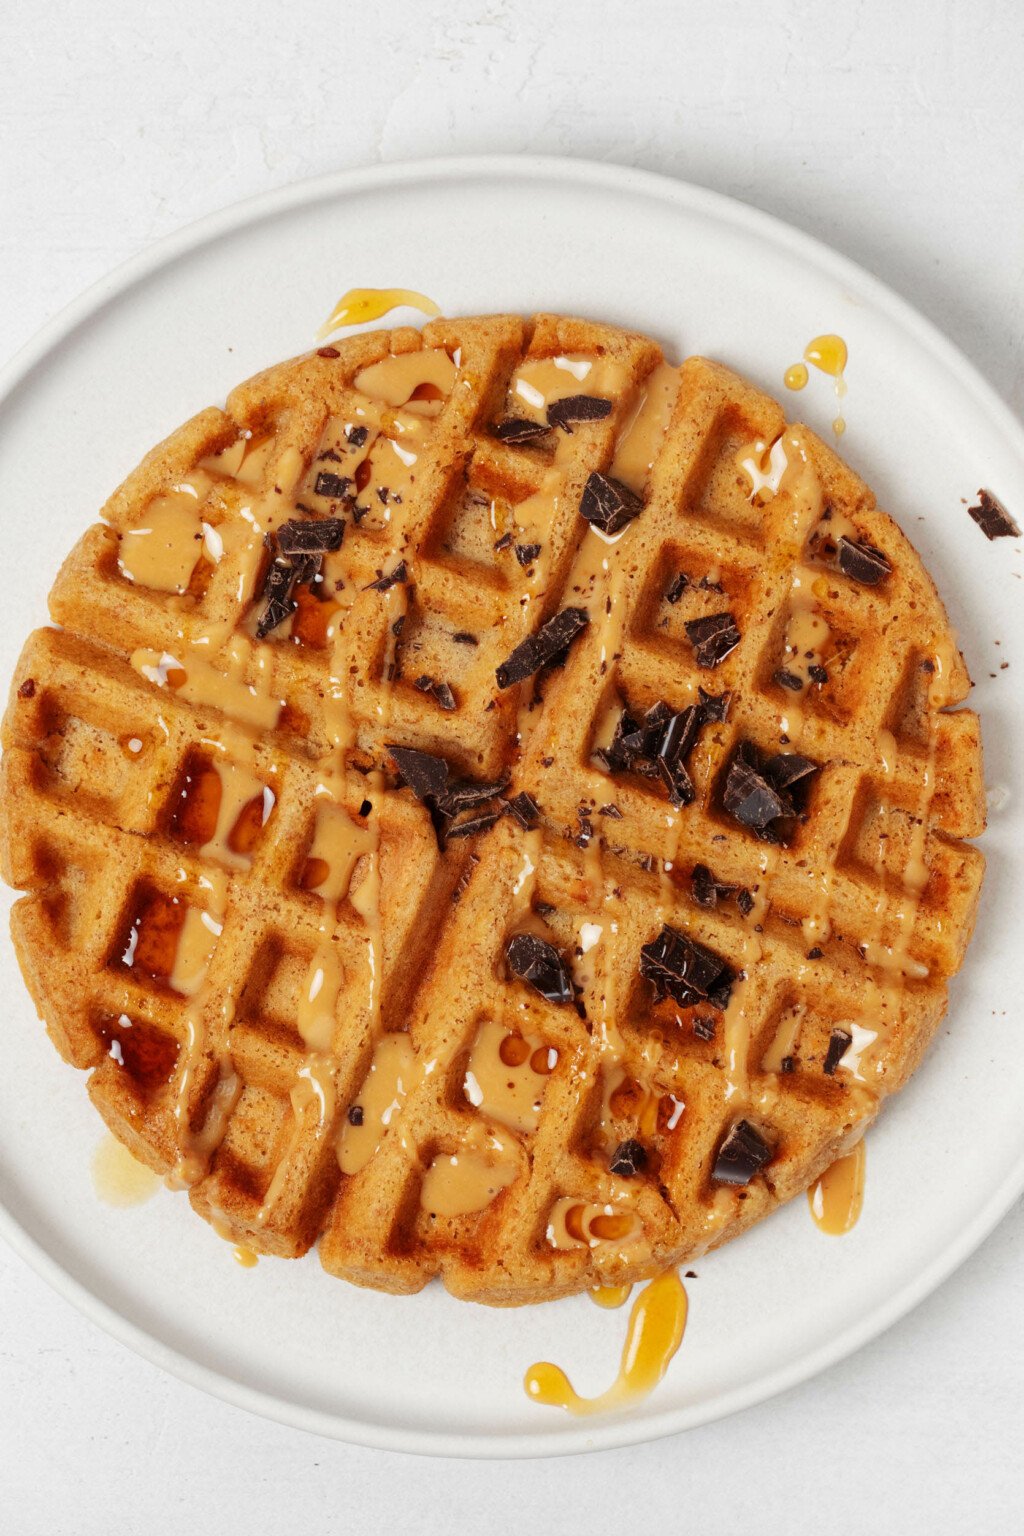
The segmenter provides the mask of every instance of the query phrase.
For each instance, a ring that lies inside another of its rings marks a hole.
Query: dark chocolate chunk
[[[323,346],[317,349],[317,356],[328,359],[336,359],[341,355],[339,349],[332,346]]]
[[[619,1144],[612,1155],[609,1165],[609,1170],[612,1174],[622,1177],[632,1177],[646,1166],[648,1159],[644,1146],[635,1138],[629,1138]]]
[[[761,773],[746,759],[738,755],[732,761],[727,775],[723,798],[723,808],[740,823],[758,832],[762,832],[777,819],[791,813],[791,804],[778,793]]]
[[[823,958],[823,950],[818,946],[813,946],[807,953],[806,958],[815,960]]]
[[[431,695],[442,709],[446,711],[454,711],[457,706],[455,697],[449,684],[434,679],[428,675],[424,674],[417,678],[413,685],[415,689],[423,693]]]
[[[716,1031],[716,1021],[713,1015],[695,1014],[692,1020],[692,1029],[695,1036],[705,1041],[710,1041],[714,1038]]]
[[[493,781],[477,781],[465,779],[450,784],[439,801],[440,808],[448,815],[453,816],[467,809],[477,806],[502,794],[508,784],[505,778]]]
[[[792,1074],[795,1070],[795,1058],[790,1055],[782,1058],[780,1065],[780,1070],[785,1074]]]
[[[522,544],[517,543],[514,550],[516,558],[521,567],[526,568],[537,558],[541,549],[540,543]]]
[[[776,753],[764,763],[763,770],[764,776],[774,788],[781,792],[787,790],[794,784],[819,771],[820,765],[798,753]]]
[[[800,692],[804,686],[804,681],[798,675],[780,667],[773,675],[774,682],[779,686],[791,691]]]
[[[694,649],[695,662],[702,668],[714,668],[734,650],[741,640],[733,615],[729,611],[718,614],[687,622],[685,626],[687,636]]]
[[[612,401],[604,398],[585,395],[567,396],[551,403],[547,409],[547,419],[550,425],[571,433],[571,424],[602,420],[610,414],[612,409]]]
[[[685,572],[679,571],[674,577],[665,593],[665,599],[669,604],[674,605],[678,603],[689,584],[689,577]]]
[[[298,604],[290,595],[297,574],[292,565],[277,558],[269,566],[263,589],[266,605],[257,622],[256,635],[259,639],[264,638],[288,618]]]
[[[641,975],[654,984],[657,1000],[670,996],[683,1007],[707,1001],[722,1009],[728,999],[735,976],[726,961],[705,946],[692,939],[686,934],[665,924],[656,939],[641,948],[639,969]]]
[[[348,1123],[355,1127],[362,1126],[364,1119],[364,1112],[362,1106],[354,1103],[349,1109],[347,1113]]]
[[[643,510],[643,500],[621,482],[611,477],[595,471],[590,474],[583,491],[579,510],[583,518],[606,535],[614,534],[624,527]]]
[[[723,723],[727,718],[731,697],[729,693],[714,695],[707,693],[702,687],[698,687],[699,702],[703,713],[704,719],[707,723]]]
[[[737,895],[737,904],[741,912],[744,916],[748,916],[753,909],[755,904],[753,894],[746,888],[741,888]]]
[[[501,813],[497,811],[493,811],[456,823],[445,828],[445,837],[447,841],[459,838],[471,836],[485,830],[498,821]]]
[[[531,443],[548,434],[552,430],[549,423],[520,418],[511,418],[499,423],[492,424],[490,431],[495,438],[508,445],[517,446]]]
[[[1014,519],[1003,504],[991,492],[980,488],[978,492],[979,501],[978,505],[968,507],[969,514],[990,541],[1002,537],[1021,537],[1021,531]]]
[[[317,476],[314,487],[315,494],[329,498],[337,499],[344,498],[352,483],[350,478],[326,471],[321,471]]]
[[[622,819],[622,813],[618,806],[613,803],[608,803],[599,807],[598,814],[612,819]]]
[[[824,685],[828,683],[829,677],[826,667],[817,663],[812,663],[808,668],[808,673],[810,680],[820,685]]]
[[[506,810],[524,829],[529,830],[537,825],[540,814],[539,806],[532,796],[523,790],[506,803]]]
[[[385,487],[381,486],[377,488],[376,492],[378,499],[382,505],[386,506],[389,498],[389,490]]]
[[[365,445],[369,435],[369,428],[365,425],[349,426],[346,430],[346,437],[351,447],[358,449]]]
[[[499,552],[504,550],[511,546],[513,542],[513,535],[510,533],[506,533],[498,539],[494,545],[494,551]]]
[[[446,760],[415,748],[404,747],[388,744],[387,749],[393,760],[402,779],[418,799],[426,803],[437,805],[449,788],[450,770]]]
[[[772,1159],[772,1150],[758,1130],[746,1120],[741,1120],[732,1127],[719,1148],[711,1177],[715,1182],[732,1185],[746,1185]]]
[[[837,548],[839,569],[847,576],[863,585],[876,586],[890,574],[892,569],[888,558],[880,551],[869,544],[852,540],[841,535]]]
[[[479,642],[478,638],[470,632],[462,631],[453,633],[452,638],[453,642],[459,644],[473,646],[478,646]]]
[[[677,808],[692,804],[696,797],[696,791],[686,766],[682,761],[668,761],[659,757],[658,768],[668,792],[670,803]]]
[[[832,1030],[823,1066],[824,1073],[830,1076],[834,1075],[839,1064],[852,1042],[852,1034],[837,1028]]]
[[[513,936],[505,945],[505,957],[511,973],[530,985],[547,1000],[556,1004],[572,1003],[574,995],[571,978],[566,962],[552,944],[534,934],[525,933]]]
[[[527,637],[495,671],[499,689],[505,689],[524,680],[560,655],[589,623],[589,614],[585,608],[566,608],[559,611],[534,634]]]
[[[693,867],[691,878],[691,894],[697,904],[706,908],[714,908],[720,900],[726,900],[736,892],[737,886],[717,881],[708,866],[700,863]]]
[[[366,586],[363,590],[374,590],[380,592],[385,592],[395,585],[407,581],[407,566],[405,561],[401,560],[390,573],[383,575]]]
[[[461,874],[452,895],[452,901],[456,906],[460,901],[462,896],[469,883],[473,870],[480,861],[478,854],[471,853]]]
[[[297,555],[312,555],[335,551],[341,547],[345,528],[345,520],[338,518],[328,518],[313,521],[290,520],[279,527],[276,536],[279,550],[290,559]]]

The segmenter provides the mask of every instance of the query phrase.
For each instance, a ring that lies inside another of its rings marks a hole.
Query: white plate
[[[564,1363],[581,1391],[600,1390],[615,1374],[626,1314],[600,1312],[584,1298],[506,1314],[457,1303],[436,1286],[405,1300],[356,1290],[324,1276],[315,1258],[240,1271],[227,1248],[169,1192],[130,1212],[97,1203],[89,1166],[101,1129],[78,1074],[61,1065],[36,1021],[7,942],[1,951],[6,1043],[0,1075],[0,1228],[49,1281],[115,1336],[192,1383],[273,1418],[368,1445],[469,1456],[549,1454],[635,1442],[701,1423],[767,1397],[850,1352],[918,1302],[978,1245],[1024,1185],[1024,1095],[1014,1003],[1022,978],[1019,894],[1023,796],[1012,746],[1024,603],[1020,542],[987,543],[960,503],[987,484],[1020,513],[1024,505],[1024,433],[966,361],[913,311],[852,264],[774,220],[716,195],[645,173],[579,162],[492,158],[383,167],[303,184],[224,212],[170,239],[100,284],[39,335],[0,380],[0,477],[6,548],[0,675],[8,676],[25,634],[45,617],[45,596],[59,562],[112,487],[156,439],[258,368],[307,347],[334,298],[352,284],[407,284],[433,295],[447,312],[553,309],[595,316],[654,333],[676,357],[699,350],[735,366],[777,394],[783,371],[815,333],[836,330],[850,343],[847,456],[906,527],[940,585],[979,687],[989,782],[1010,792],[984,843],[990,861],[979,930],[933,1052],[869,1137],[867,1197],[860,1226],[843,1240],[821,1236],[801,1199],[698,1268],[685,1343],[659,1390],[627,1414],[579,1422],[529,1403],[520,1387],[524,1367],[542,1357]],[[792,405],[824,432],[833,414],[827,381],[818,377]]]

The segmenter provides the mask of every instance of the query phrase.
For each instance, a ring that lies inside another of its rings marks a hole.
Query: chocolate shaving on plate
[[[566,962],[551,943],[533,934],[517,934],[507,941],[505,948],[505,959],[512,974],[530,985],[548,1001],[557,1004],[573,1002],[574,994],[571,978]]]
[[[571,433],[573,423],[577,424],[601,420],[608,416],[612,409],[612,401],[606,398],[584,395],[574,395],[565,397],[550,404],[547,409],[547,419],[550,425]]]
[[[548,435],[552,424],[523,418],[512,418],[492,425],[490,429],[492,436],[507,445],[516,446],[528,444]]]
[[[585,608],[565,608],[558,612],[535,633],[525,638],[495,671],[499,689],[505,689],[524,680],[561,655],[589,623],[589,614]]]
[[[582,517],[605,535],[616,534],[643,510],[643,500],[620,481],[594,470],[590,475],[584,487],[579,510]]]
[[[978,491],[979,503],[968,507],[968,513],[990,541],[1002,537],[1021,537],[1021,530],[1005,506],[990,492],[983,488]]]
[[[846,575],[860,584],[873,587],[880,584],[891,572],[892,567],[886,555],[869,544],[852,540],[842,535],[837,544],[837,557],[840,570]]]
[[[733,616],[729,611],[687,622],[685,626],[687,636],[694,649],[695,660],[698,666],[709,669],[718,665],[736,648],[741,638]]]
[[[719,1148],[711,1177],[715,1182],[738,1186],[747,1184],[772,1159],[772,1150],[758,1130],[746,1120],[740,1120],[730,1130]]]

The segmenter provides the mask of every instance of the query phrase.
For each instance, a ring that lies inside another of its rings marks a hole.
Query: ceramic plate
[[[6,937],[0,943],[6,1036],[0,1084],[0,1228],[45,1277],[118,1338],[195,1385],[288,1423],[370,1445],[464,1456],[553,1454],[640,1441],[698,1424],[763,1399],[847,1354],[917,1303],[978,1245],[1024,1185],[1024,1091],[1015,1000],[1024,977],[1018,901],[1024,831],[1016,710],[1024,636],[1021,542],[987,543],[962,503],[986,484],[1020,514],[1024,504],[1024,432],[956,350],[901,301],[851,263],[769,217],[708,192],[641,172],[570,161],[489,158],[380,167],[292,187],[205,220],[121,269],[61,315],[9,368],[0,385],[0,477],[6,553],[0,674],[7,678],[28,630],[45,619],[45,597],[59,563],[112,488],[158,438],[257,369],[306,348],[335,298],[351,285],[407,285],[432,295],[447,313],[549,309],[583,314],[652,333],[675,358],[698,351],[734,366],[774,393],[811,336],[835,330],[849,342],[846,455],[908,532],[940,586],[975,678],[995,812],[984,845],[990,863],[977,935],[951,996],[949,1015],[922,1069],[869,1135],[865,1214],[848,1237],[823,1237],[801,1199],[696,1268],[686,1340],[659,1390],[625,1414],[579,1421],[527,1401],[520,1380],[534,1359],[557,1358],[583,1393],[601,1390],[615,1374],[626,1318],[580,1298],[506,1314],[452,1301],[436,1284],[412,1299],[362,1292],[325,1276],[315,1258],[239,1269],[226,1246],[169,1191],[130,1211],[97,1202],[89,1166],[102,1131],[79,1074],[61,1064],[36,1020]],[[790,406],[826,435],[834,413],[830,381],[819,375]]]

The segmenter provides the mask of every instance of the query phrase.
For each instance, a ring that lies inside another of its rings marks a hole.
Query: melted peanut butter
[[[468,1060],[463,1088],[466,1099],[487,1118],[517,1131],[528,1133],[537,1130],[547,1079],[557,1062],[558,1051],[544,1045],[539,1036],[512,1032],[492,1020],[485,1020],[479,1029]]]
[[[251,866],[253,850],[260,831],[267,823],[275,802],[274,792],[244,769],[229,761],[215,760],[211,770],[220,787],[215,823],[208,839],[201,846],[201,854],[235,869],[245,869]]]
[[[329,317],[317,333],[318,339],[323,339],[339,329],[372,322],[381,319],[396,308],[403,307],[416,309],[432,317],[440,315],[440,309],[432,299],[418,292],[402,288],[378,289],[364,287],[349,289],[337,302]]]
[[[576,1393],[563,1370],[549,1362],[536,1363],[525,1373],[524,1386],[528,1396],[537,1403],[559,1407],[578,1415],[587,1415],[621,1407],[646,1395],[658,1385],[681,1343],[687,1318],[687,1296],[676,1270],[670,1270],[650,1283],[637,1298],[631,1313],[618,1376],[612,1387],[598,1397],[586,1399]]]
[[[369,366],[356,375],[354,382],[356,390],[369,399],[393,407],[406,407],[411,413],[430,417],[437,415],[454,387],[459,372],[450,356],[442,349],[424,349],[389,357]]]
[[[644,1234],[643,1222],[635,1212],[614,1204],[585,1202],[571,1197],[560,1197],[549,1212],[545,1236],[550,1246],[558,1250],[585,1248],[597,1250],[609,1245],[622,1249],[640,1241]]]
[[[173,967],[168,978],[168,985],[183,996],[194,997],[201,988],[215,947],[222,930],[222,922],[211,913],[188,907],[179,933]]]
[[[118,554],[118,565],[123,575],[136,584],[155,590],[183,594],[188,588],[193,572],[204,549],[204,540],[201,508],[210,486],[209,476],[197,471],[166,494],[155,498],[145,509],[143,525],[126,531],[121,535]]]
[[[609,474],[638,494],[642,494],[650,471],[663,443],[681,383],[681,376],[678,370],[663,362],[657,366],[647,378],[638,394],[636,404],[618,437]]]
[[[843,1235],[851,1230],[859,1218],[863,1203],[866,1155],[865,1143],[862,1138],[851,1152],[840,1158],[827,1169],[807,1192],[811,1213],[818,1228],[829,1235]]]
[[[182,661],[170,653],[141,648],[130,657],[132,668],[157,687],[166,688],[192,703],[215,707],[234,720],[257,729],[272,730],[277,724],[283,701],[272,697],[263,685],[244,683],[237,674],[241,669],[236,666],[225,674],[193,652],[182,650]],[[243,650],[240,646],[235,652],[236,656]]]
[[[93,1157],[92,1173],[95,1192],[104,1203],[119,1207],[128,1207],[143,1203],[155,1194],[160,1184],[158,1175],[134,1157],[124,1144],[108,1132],[99,1144]]]
[[[313,839],[300,878],[302,889],[313,890],[325,901],[337,902],[348,894],[354,871],[361,857],[375,853],[379,839],[376,829],[356,821],[339,805],[331,803],[322,805],[317,815]]]
[[[390,1033],[382,1036],[375,1049],[369,1070],[342,1126],[338,1144],[338,1160],[343,1174],[357,1174],[372,1158],[392,1121],[398,1114],[407,1095],[420,1080],[422,1069],[409,1036],[403,1033]]]
[[[420,1205],[427,1213],[444,1217],[457,1217],[476,1213],[487,1208],[500,1193],[514,1182],[520,1167],[510,1148],[498,1137],[474,1125],[457,1152],[438,1154],[427,1169],[420,1189]]]
[[[508,412],[510,416],[545,421],[548,406],[558,400],[579,395],[616,400],[625,389],[626,375],[624,367],[613,359],[582,354],[571,354],[542,359],[527,360],[515,371],[510,382]]]
[[[300,994],[296,1020],[296,1027],[307,1048],[313,1052],[326,1053],[331,1050],[336,1023],[337,1003],[343,980],[343,972],[337,955],[328,943],[320,946],[312,957],[304,986]]]
[[[770,1073],[778,1073],[784,1070],[783,1063],[794,1057],[806,1011],[806,1005],[802,1003],[794,1003],[785,1009],[779,1019],[773,1039],[761,1062],[761,1070]]]

